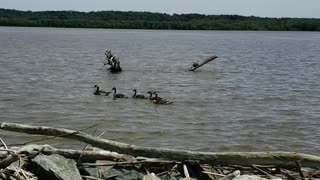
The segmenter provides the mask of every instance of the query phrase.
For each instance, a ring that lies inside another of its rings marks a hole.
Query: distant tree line
[[[128,29],[165,29],[188,30],[262,30],[285,31],[320,31],[320,19],[308,18],[266,18],[250,16],[250,17],[235,15],[213,15],[191,14],[175,14],[171,15],[162,13],[140,12],[103,11],[91,12],[65,11],[39,11],[35,12],[29,11],[22,11],[6,9],[0,9],[0,26],[17,26],[40,27],[61,27],[84,28],[105,28]]]

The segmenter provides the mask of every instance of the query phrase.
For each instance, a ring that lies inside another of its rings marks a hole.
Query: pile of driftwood
[[[219,179],[223,180],[236,179],[320,179],[320,156],[289,152],[240,152],[218,153],[154,148],[131,145],[96,137],[83,132],[85,130],[78,130],[78,131],[40,126],[33,126],[11,123],[0,123],[0,129],[10,131],[49,136],[52,138],[68,138],[80,141],[89,144],[81,150],[59,149],[46,145],[41,145],[27,144],[21,147],[8,147],[4,141],[0,138],[2,146],[0,149],[0,179],[57,179],[61,180],[80,179],[90,179],[94,180],[107,179],[137,179],[154,180],[163,179],[167,180],[184,179]]]

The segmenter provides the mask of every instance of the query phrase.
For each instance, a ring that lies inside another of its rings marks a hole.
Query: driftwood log
[[[67,158],[80,160],[85,162],[89,161],[100,160],[121,161],[131,161],[135,158],[134,157],[124,154],[119,154],[115,152],[112,152],[99,149],[87,150],[80,150],[62,149],[58,149],[46,144],[44,145],[37,145],[31,144],[33,145],[27,145],[17,149],[18,154],[25,154],[23,153],[32,154],[36,154],[40,152],[43,154],[47,155],[58,154]]]
[[[209,57],[208,57],[201,62],[199,63],[194,63],[193,66],[188,69],[188,71],[194,71],[202,66],[207,63],[219,57],[215,56],[211,56]]]
[[[161,158],[169,160],[182,161],[188,161],[188,160],[217,165],[238,165],[249,166],[253,164],[260,165],[265,165],[286,166],[290,165],[295,166],[297,161],[302,167],[320,168],[320,156],[290,152],[228,152],[224,153],[202,152],[191,151],[160,148],[156,148],[137,146],[105,139],[95,137],[85,133],[77,131],[60,128],[54,128],[43,126],[34,126],[11,123],[0,123],[0,129],[10,131],[51,136],[56,136],[78,140],[99,148],[124,154],[154,158]]]
[[[11,154],[9,155],[4,159],[0,161],[0,169],[3,169],[10,165],[12,163],[18,160],[19,159],[19,155],[15,154]]]

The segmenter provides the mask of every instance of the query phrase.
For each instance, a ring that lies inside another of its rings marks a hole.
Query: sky
[[[215,15],[224,14],[232,14],[248,16],[273,17],[288,17],[311,18],[320,18],[320,0],[0,0],[0,8],[37,11],[54,10],[95,11],[115,10],[124,11],[142,11],[166,13],[172,14],[174,13],[181,14],[194,13]]]

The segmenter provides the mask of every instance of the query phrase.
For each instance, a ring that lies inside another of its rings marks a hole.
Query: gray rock
[[[82,180],[80,173],[76,166],[76,162],[73,160],[64,158],[63,156],[55,154],[49,156],[45,155],[39,155],[32,160],[34,163],[34,173],[40,178],[38,179],[57,180]]]
[[[146,175],[143,177],[143,180],[162,180],[153,173]]]
[[[144,174],[137,169],[133,167],[125,167],[128,169],[126,169],[123,167],[113,167],[103,174],[102,178],[113,177],[114,177],[115,180],[142,180],[144,176]]]
[[[100,178],[103,177],[105,177],[105,174],[109,173],[107,172],[114,166],[96,166],[98,167],[83,168],[79,168],[80,171],[82,175],[87,175]],[[97,164],[104,163],[114,163],[113,161],[99,160],[96,161]],[[110,175],[110,174],[111,173],[107,174]]]

